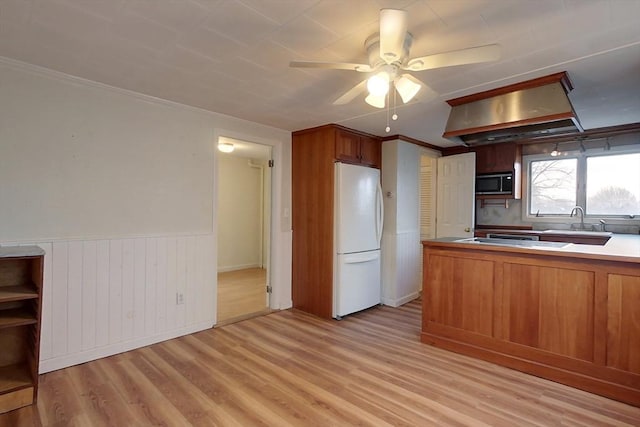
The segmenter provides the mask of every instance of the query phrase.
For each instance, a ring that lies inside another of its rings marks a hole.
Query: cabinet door
[[[513,171],[515,163],[519,162],[518,158],[518,148],[516,143],[501,143],[477,147],[474,151],[476,152],[476,172],[480,174],[506,172]]]
[[[640,374],[640,334],[640,313],[638,307],[640,307],[640,276],[633,276],[614,274],[610,274],[608,278],[608,297],[607,302],[608,308],[607,331],[607,355],[606,360],[607,366],[622,370]]]
[[[336,130],[335,143],[335,155],[336,159],[351,163],[360,163],[360,135],[340,130]]]
[[[516,162],[517,152],[517,147],[515,143],[503,143],[501,144],[496,144],[493,155],[494,155],[494,159],[493,166],[495,172],[503,172],[512,171],[514,168],[514,163]]]
[[[369,137],[361,136],[360,139],[360,146],[361,164],[372,166],[380,169],[381,163],[381,142],[377,139]]]
[[[478,147],[474,150],[476,154],[476,174],[482,174],[495,172],[495,145],[487,145]]]
[[[508,341],[548,351],[552,353],[588,361],[594,361],[594,302],[595,280],[593,272],[551,267],[543,267],[511,263],[504,263],[503,309],[502,331]]]
[[[489,261],[459,258],[447,256],[431,255],[428,259],[428,263],[425,267],[425,282],[428,286],[424,289],[425,311],[423,315],[423,323],[431,322],[487,336],[493,336],[494,290],[494,263]]]

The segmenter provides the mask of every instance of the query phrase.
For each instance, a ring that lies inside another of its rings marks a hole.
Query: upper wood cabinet
[[[508,143],[501,143],[479,146],[472,149],[476,154],[476,175],[511,172],[513,175],[513,192],[509,195],[477,195],[476,198],[481,200],[484,204],[485,199],[521,199],[521,179],[522,147],[514,142]]]
[[[480,146],[473,149],[476,154],[476,174],[482,174],[508,172],[513,172],[516,165],[519,171],[521,160],[521,147],[515,143],[500,143],[495,144]]]
[[[377,138],[372,136],[366,135],[343,129],[336,129],[335,134],[335,159],[349,163],[368,165],[376,168],[380,168],[381,162],[381,141]]]

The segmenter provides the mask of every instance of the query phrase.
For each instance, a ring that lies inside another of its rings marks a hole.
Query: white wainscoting
[[[383,259],[383,287],[382,304],[397,307],[419,297],[421,289],[420,266],[422,258],[422,249],[419,230],[394,233],[383,233],[382,249]]]
[[[40,372],[43,373],[118,353],[212,327],[216,318],[216,273],[215,234],[172,237],[153,237],[95,240],[52,241],[35,243],[46,251],[45,260],[40,358]],[[177,304],[176,296],[178,292],[184,294],[184,304]]]

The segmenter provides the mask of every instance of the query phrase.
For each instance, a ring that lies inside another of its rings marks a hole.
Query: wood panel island
[[[628,403],[640,407],[640,235],[614,235],[605,246],[568,244],[564,247],[522,247],[458,242],[451,238],[423,241],[423,287],[422,342],[485,360]]]

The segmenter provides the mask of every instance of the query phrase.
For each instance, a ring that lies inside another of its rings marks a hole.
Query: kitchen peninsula
[[[423,311],[421,340],[426,343],[512,368],[631,404],[640,406],[640,289],[640,235],[613,235],[605,245],[568,244],[564,246],[520,247],[516,245],[494,245],[449,238],[424,241]]]

